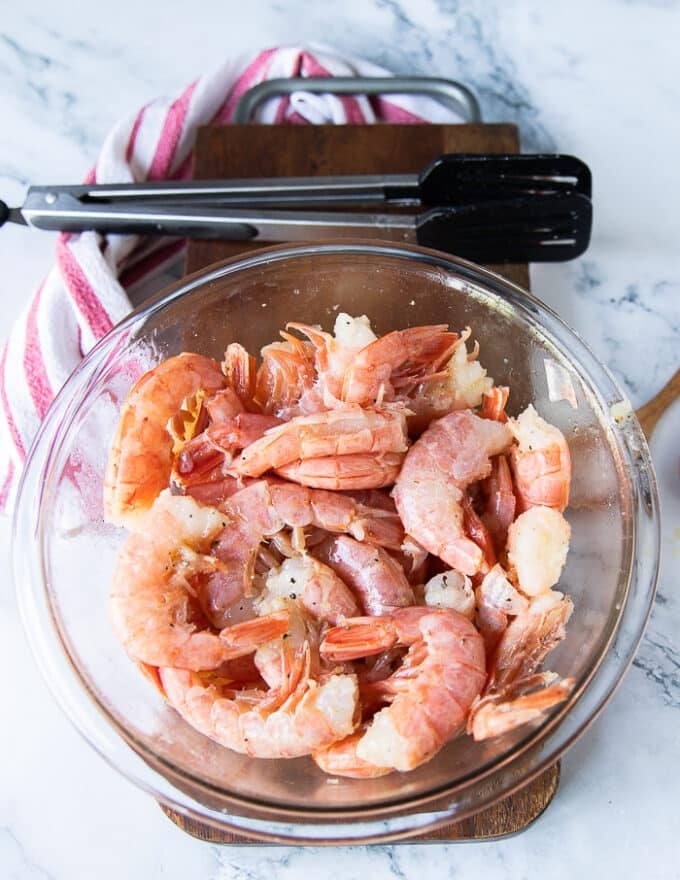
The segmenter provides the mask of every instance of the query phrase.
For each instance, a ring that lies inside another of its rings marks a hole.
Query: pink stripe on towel
[[[111,329],[113,323],[100,301],[96,293],[88,281],[80,265],[71,252],[65,239],[60,235],[57,244],[57,262],[69,293],[93,334],[96,338],[100,338]]]
[[[46,412],[54,397],[43,358],[40,342],[37,318],[44,286],[44,281],[34,299],[28,312],[26,328],[26,346],[24,352],[23,365],[30,394],[40,419],[44,418]]]

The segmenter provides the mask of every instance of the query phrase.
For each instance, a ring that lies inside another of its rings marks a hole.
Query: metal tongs
[[[563,155],[454,154],[441,156],[417,174],[344,176],[167,182],[133,184],[30,187],[22,207],[10,209],[0,201],[0,225],[7,221],[26,224],[40,229],[67,231],[97,230],[103,233],[127,233],[241,240],[294,241],[336,238],[370,238],[418,243],[479,261],[500,262],[562,261],[581,255],[589,243],[592,221],[590,169],[579,159]],[[345,209],[375,206],[381,213]],[[424,209],[415,213],[403,210],[416,207]]]

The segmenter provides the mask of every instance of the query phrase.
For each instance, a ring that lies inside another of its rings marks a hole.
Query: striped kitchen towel
[[[0,404],[4,418],[0,419],[0,510],[10,511],[18,479],[34,436],[54,396],[87,351],[132,308],[128,292],[156,272],[163,262],[175,257],[184,243],[169,239],[84,233],[58,236],[55,263],[14,328],[0,358]],[[194,136],[197,125],[229,123],[242,93],[263,80],[285,77],[332,76],[385,76],[390,74],[376,65],[322,51],[290,47],[265,50],[231,62],[194,82],[175,99],[157,98],[113,127],[86,182],[103,183],[189,178]],[[458,122],[455,113],[431,98],[393,95],[388,98],[318,95],[300,92],[261,104],[253,121],[272,124]]]

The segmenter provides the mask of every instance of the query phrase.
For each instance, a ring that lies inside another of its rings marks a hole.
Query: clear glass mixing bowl
[[[160,294],[112,330],[87,356],[60,393],[43,424],[26,464],[14,524],[14,565],[19,600],[26,631],[45,678],[68,716],[98,752],[131,780],[174,809],[211,825],[267,840],[329,842],[390,840],[471,815],[522,786],[557,758],[598,714],[625,672],[643,632],[653,599],[659,553],[658,502],[653,472],[643,435],[633,415],[614,421],[610,408],[624,397],[610,375],[573,331],[534,297],[491,272],[446,255],[410,246],[344,243],[272,248],[207,269]],[[118,410],[134,380],[159,360],[186,350],[220,358],[228,342],[236,340],[255,352],[292,319],[331,328],[338,310],[370,316],[377,333],[416,324],[445,322],[457,330],[469,325],[481,348],[481,361],[498,383],[511,385],[510,411],[515,414],[531,401],[545,418],[561,427],[572,449],[574,480],[568,517],[574,537],[560,588],[572,596],[575,608],[566,639],[550,657],[550,668],[577,681],[572,696],[541,723],[482,744],[461,736],[416,771],[370,780],[330,779],[309,760],[255,760],[230,752],[207,740],[178,717],[127,657],[110,628],[106,603],[113,562],[126,533],[102,521],[102,479]],[[578,406],[550,399],[546,369],[564,368],[573,386]]]

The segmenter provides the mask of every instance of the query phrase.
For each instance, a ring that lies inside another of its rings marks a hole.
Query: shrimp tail
[[[567,699],[573,689],[575,683],[573,677],[556,681],[544,688],[509,700],[498,701],[493,698],[483,698],[477,705],[472,707],[468,718],[467,731],[477,742],[504,734],[522,725],[541,718],[544,712]]]
[[[283,635],[287,632],[289,624],[289,614],[285,611],[279,611],[266,616],[257,618],[233,625],[222,630],[219,635],[220,640],[224,645],[224,659],[229,660],[250,654],[259,647]]]
[[[377,778],[391,773],[393,768],[377,766],[367,760],[360,758],[357,752],[357,747],[365,733],[365,725],[364,727],[328,748],[314,752],[312,757],[315,762],[324,772],[335,775],[352,778]]]
[[[395,628],[390,623],[389,619],[366,616],[348,619],[342,624],[328,631],[323,640],[320,647],[321,652],[327,659],[337,662],[344,662],[361,657],[370,656],[392,648],[398,642],[398,634]]]
[[[257,375],[255,358],[242,346],[237,343],[231,343],[227,347],[222,365],[222,369],[227,379],[228,384],[233,390],[245,408],[250,411],[257,411],[258,407],[254,402]]]

